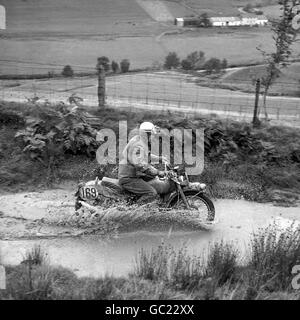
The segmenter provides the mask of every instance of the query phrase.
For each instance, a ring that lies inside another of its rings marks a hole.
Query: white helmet
[[[145,132],[150,133],[157,134],[159,131],[159,127],[155,126],[153,123],[149,122],[144,122],[140,125],[139,129]]]

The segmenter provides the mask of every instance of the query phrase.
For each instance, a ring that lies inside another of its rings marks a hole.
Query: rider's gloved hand
[[[165,172],[163,171],[159,171],[158,174],[159,177],[165,177]]]

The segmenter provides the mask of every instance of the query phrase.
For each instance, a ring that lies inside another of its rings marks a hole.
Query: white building
[[[6,11],[4,7],[5,6],[0,5],[0,29],[6,29]]]
[[[268,19],[264,16],[255,17],[251,16],[245,16],[243,17],[242,18],[242,25],[249,26],[262,26],[267,25],[268,21]]]
[[[211,17],[210,20],[212,24],[212,26],[240,26],[242,23],[241,19],[237,17]]]
[[[178,27],[183,27],[184,25],[184,18],[175,18],[175,25],[180,26]]]
[[[245,16],[241,18],[239,17],[211,17],[210,20],[213,26],[217,26],[221,27],[226,26],[262,26],[267,25],[268,21],[268,19],[264,16],[258,16],[260,17],[252,16]]]
[[[213,27],[224,27],[247,26],[263,26],[267,25],[268,21],[268,19],[264,16],[254,16],[248,15],[250,16],[236,17],[213,17],[209,18],[210,21]],[[175,25],[179,26],[180,27],[200,27],[201,25],[201,18],[199,17],[184,17],[182,18],[175,18]]]
[[[183,18],[175,18],[175,25],[176,25],[180,27],[189,26],[191,27],[195,26],[199,26],[201,21],[199,17],[185,17]]]

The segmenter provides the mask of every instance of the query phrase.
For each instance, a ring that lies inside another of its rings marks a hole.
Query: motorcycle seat
[[[111,178],[105,177],[103,177],[102,181],[102,185],[106,187],[114,190],[118,192],[123,192],[123,189],[119,183],[119,181],[120,180]]]

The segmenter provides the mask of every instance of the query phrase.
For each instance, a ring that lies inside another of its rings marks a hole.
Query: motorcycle
[[[205,194],[206,190],[206,185],[199,182],[190,182],[188,175],[177,167],[172,168],[165,163],[165,175],[161,178],[156,177],[148,182],[156,189],[160,197],[160,207],[165,208],[171,208],[177,210],[187,210],[193,213],[194,218],[209,222],[213,222],[215,218],[215,210],[214,205],[210,198]],[[97,179],[79,184],[76,194],[75,210],[77,211],[83,207],[85,207],[91,210],[100,206],[109,201],[115,202],[124,201],[129,205],[134,204],[139,197],[124,190],[119,183],[118,179],[103,177],[102,180]]]

